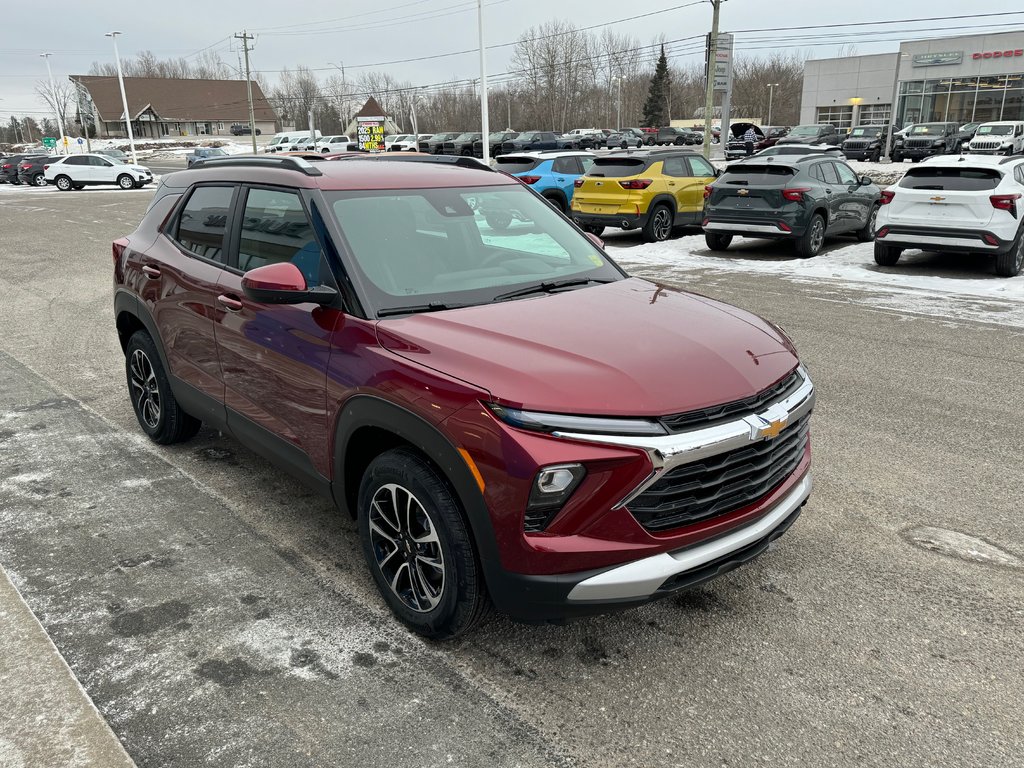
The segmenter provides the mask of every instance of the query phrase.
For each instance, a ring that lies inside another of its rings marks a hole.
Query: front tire
[[[555,209],[564,214],[567,213],[567,208],[562,198],[556,194],[552,194],[544,197]]]
[[[709,250],[714,251],[723,251],[727,250],[733,239],[733,235],[720,234],[716,233],[706,232],[705,237],[706,244]]]
[[[156,443],[166,445],[185,441],[196,435],[202,423],[185,412],[176,401],[154,341],[146,331],[139,330],[132,335],[126,348],[126,372],[130,399],[139,423],[145,433]]]
[[[400,448],[384,452],[370,463],[360,483],[357,505],[358,528],[365,559],[380,593],[397,618],[415,633],[433,639],[449,639],[468,631],[486,615],[490,606],[478,557],[458,499],[439,472],[419,454],[410,449]]]
[[[66,176],[62,175],[55,178],[55,185],[59,191],[70,191],[73,186],[71,179]]]
[[[889,246],[879,242],[876,240],[874,244],[874,261],[880,266],[894,266],[898,261],[903,250],[893,246]]]
[[[126,190],[134,189],[137,186],[135,181],[129,174],[122,174],[117,179],[117,184],[121,189]]]
[[[1024,229],[1021,229],[1018,233],[1013,245],[1006,253],[1001,254],[997,254],[995,267],[997,275],[1001,277],[1013,277],[1019,274],[1024,266]]]
[[[647,219],[643,227],[642,231],[645,242],[661,242],[667,240],[671,234],[673,226],[672,213],[668,206],[663,204],[659,204],[654,207]]]
[[[800,258],[811,258],[815,256],[819,253],[824,242],[825,234],[825,219],[819,214],[814,214],[804,234],[796,244],[797,253]]]
[[[861,242],[868,242],[874,239],[875,229],[875,224],[879,208],[877,204],[873,205],[866,222],[865,226],[855,232],[857,239]]]

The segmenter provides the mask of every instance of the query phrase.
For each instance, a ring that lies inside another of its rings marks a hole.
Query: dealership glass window
[[[860,125],[885,125],[890,120],[891,104],[882,104],[862,105],[859,112],[859,119],[858,121]]]
[[[852,128],[852,106],[841,106],[838,105],[829,107],[818,107],[816,123],[831,123],[838,129],[842,130]]]
[[[974,121],[981,122],[997,121],[1001,119],[1005,90],[1006,80],[1004,76],[979,77],[977,97],[974,114]]]

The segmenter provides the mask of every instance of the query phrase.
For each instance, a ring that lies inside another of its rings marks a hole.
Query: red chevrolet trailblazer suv
[[[123,347],[131,402],[144,432],[161,445],[189,439],[205,421],[307,482],[357,518],[362,547],[380,593],[400,620],[425,637],[450,637],[470,629],[491,605],[522,621],[557,620],[641,604],[708,580],[758,555],[796,519],[811,490],[809,420],[816,395],[789,339],[778,327],[731,305],[627,276],[590,237],[520,182],[494,171],[421,163],[339,162],[263,157],[207,160],[164,178],[138,230],[113,244],[116,327]],[[487,212],[515,211],[513,226],[492,230]]]

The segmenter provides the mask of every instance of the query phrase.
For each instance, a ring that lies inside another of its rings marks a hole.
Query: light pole
[[[57,95],[51,69],[49,58],[53,53],[41,53],[39,57],[43,57],[46,62],[50,87],[51,96],[60,131],[60,141],[63,146],[64,154],[68,154],[68,149],[65,138],[65,132],[63,120],[57,102]]]
[[[344,129],[347,135],[349,124],[348,104],[349,104],[344,64],[342,60],[340,64],[332,62],[327,62],[341,72],[342,84],[341,104],[344,121]]]
[[[623,78],[621,74],[613,77],[617,84],[617,118],[616,125],[618,131],[621,131],[621,83]]]
[[[772,116],[773,96],[773,92],[775,87],[780,87],[781,84],[777,83],[769,83],[767,85],[769,89],[769,99],[768,112],[767,125],[770,126],[772,125]]]
[[[890,113],[889,128],[887,132],[885,151],[885,158],[888,163],[892,161],[891,155],[892,146],[895,139],[897,110],[897,92],[899,80],[899,76],[902,59],[909,58],[909,54],[905,53],[897,53],[895,63],[895,69]]]
[[[113,38],[116,63],[125,121],[129,140],[133,165],[138,163],[133,133],[126,95],[123,74],[118,49],[117,40],[117,36],[123,34],[119,31],[105,32],[105,36]]]
[[[477,0],[478,10],[478,20],[480,67],[480,78],[481,82],[480,93],[481,111],[482,157],[483,163],[489,165],[490,161],[488,94],[485,54],[482,0]]]

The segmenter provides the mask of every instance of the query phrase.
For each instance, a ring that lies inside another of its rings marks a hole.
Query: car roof
[[[519,186],[519,181],[486,168],[478,169],[434,162],[377,162],[372,158],[354,157],[344,162],[321,162],[314,165],[297,158],[288,158],[291,163],[273,162],[276,158],[257,156],[234,156],[215,161],[202,161],[197,167],[172,173],[165,177],[165,182],[175,187],[185,187],[201,181],[220,181],[273,184],[298,188],[318,188],[322,190],[389,190],[496,186],[500,185]]]
[[[551,159],[561,157],[573,156],[586,157],[596,157],[593,153],[583,150],[553,150],[549,151],[539,150],[534,151],[523,151],[501,155],[495,159],[512,158]]]
[[[949,156],[936,155],[925,159],[921,162],[933,167],[980,167],[998,169],[1006,171],[1013,167],[1018,163],[1024,162],[1024,156],[1013,156],[966,154],[967,155]]]
[[[598,159],[605,158],[613,158],[630,157],[659,159],[677,154],[681,155],[692,156],[701,154],[695,150],[681,147],[674,147],[670,148],[641,148],[613,151],[607,154],[598,156]]]

